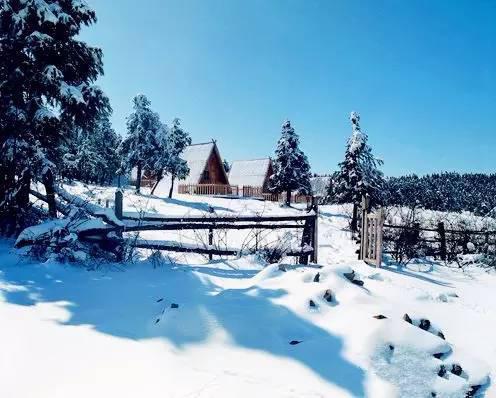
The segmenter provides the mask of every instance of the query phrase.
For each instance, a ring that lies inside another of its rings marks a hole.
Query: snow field
[[[348,238],[346,210],[338,206],[322,206],[319,221],[320,264],[304,267],[285,262],[282,267],[264,264],[255,255],[234,259],[218,259],[211,262],[200,256],[169,253],[160,266],[145,259],[126,265],[101,265],[94,271],[52,262],[37,264],[21,258],[11,248],[12,242],[2,242],[0,248],[0,339],[3,343],[0,364],[0,396],[12,397],[154,396],[181,397],[265,396],[284,397],[425,397],[434,392],[440,397],[465,397],[471,385],[483,385],[477,396],[494,397],[496,390],[490,380],[496,372],[494,333],[496,314],[493,305],[496,294],[496,276],[473,266],[463,271],[434,264],[420,263],[397,269],[393,264],[377,270],[355,259],[356,245]],[[301,214],[298,210],[281,208],[276,204],[257,201],[185,196],[169,200],[144,195],[138,196],[126,191],[125,210],[168,215],[207,214],[211,205],[218,214]],[[352,269],[364,285],[358,286],[345,277]],[[88,188],[75,184],[70,192],[84,197]],[[427,331],[419,327],[422,319],[431,321]],[[98,195],[112,195],[112,190],[100,188]],[[454,364],[462,366],[460,376],[452,372]],[[411,318],[413,325],[403,319],[406,313]],[[165,239],[152,233],[148,239]],[[447,372],[438,376],[442,365]],[[331,301],[323,298],[330,291]],[[446,339],[437,335],[440,330]]]

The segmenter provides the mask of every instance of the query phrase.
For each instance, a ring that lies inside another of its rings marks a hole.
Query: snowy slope
[[[432,264],[412,264],[406,269],[390,266],[378,270],[356,260],[355,248],[346,229],[347,220],[343,207],[322,206],[319,226],[320,268],[286,265],[286,273],[274,265],[265,267],[255,256],[209,262],[200,256],[173,255],[160,266],[145,259],[125,266],[94,264],[94,270],[54,263],[40,264],[29,262],[10,249],[13,242],[0,242],[0,347],[0,397],[98,397],[102,396],[229,397],[427,397],[435,391],[438,397],[464,397],[470,385],[485,384],[478,396],[495,397],[496,389],[487,379],[496,373],[494,330],[496,323],[496,276],[476,268],[461,271]],[[172,201],[127,193],[127,210],[153,212],[166,215],[207,213],[210,205],[221,214],[285,214],[299,211],[260,201],[182,196]],[[364,283],[363,287],[353,284],[342,275],[352,270]],[[418,327],[421,318],[432,322],[428,332]],[[451,372],[454,364],[463,367],[459,377]],[[437,375],[442,365],[447,370],[443,378]],[[323,299],[327,289],[331,292],[332,301]],[[73,190],[83,192],[86,188],[76,185]],[[414,324],[402,320],[407,313]],[[443,354],[439,360],[432,354]],[[111,195],[103,190],[98,195]],[[440,330],[446,339],[437,336]]]

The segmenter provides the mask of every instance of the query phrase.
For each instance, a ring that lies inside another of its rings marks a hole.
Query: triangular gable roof
[[[205,169],[208,160],[214,146],[214,142],[209,142],[207,143],[193,144],[186,147],[181,157],[186,161],[190,170],[189,174],[186,178],[183,183],[186,184],[198,184],[201,178],[202,174]]]
[[[264,184],[269,168],[271,162],[270,158],[261,158],[263,159],[243,160],[233,161],[231,167],[229,174],[229,181],[231,185],[262,187]]]
[[[193,144],[186,147],[181,157],[187,162],[190,172],[186,179],[181,181],[182,184],[199,184],[202,177],[203,173],[206,168],[208,160],[210,157],[213,150],[215,155],[219,157],[222,166],[222,160],[220,154],[216,145],[215,141],[205,143]],[[222,171],[226,177],[226,181],[228,181],[227,175],[222,167]]]

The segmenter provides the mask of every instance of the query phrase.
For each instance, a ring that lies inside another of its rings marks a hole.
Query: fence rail
[[[180,184],[178,187],[178,193],[183,194],[208,195],[238,195],[238,186],[227,185],[217,184]]]
[[[364,197],[361,204],[362,212],[360,220],[360,235],[358,239],[360,243],[359,258],[371,264],[380,265],[382,260],[382,254],[391,254],[397,262],[416,257],[420,255],[437,258],[443,261],[454,261],[458,254],[481,253],[488,253],[493,252],[496,245],[496,230],[463,230],[447,229],[442,221],[438,223],[437,228],[429,227],[422,228],[418,222],[410,225],[387,224],[383,222],[383,209],[379,209],[374,212],[370,211],[368,198]]]
[[[496,231],[488,230],[460,230],[446,229],[444,222],[439,222],[437,228],[424,228],[419,225],[421,224],[407,225],[384,224],[384,233],[385,253],[391,254],[397,259],[401,257],[401,251],[409,250],[413,252],[415,250],[422,252],[426,255],[430,256],[437,257],[444,261],[452,261],[459,254],[467,254],[472,252],[479,253],[487,253],[491,245],[496,245]],[[394,230],[399,231],[394,234]]]
[[[273,202],[283,202],[286,198],[285,193],[274,193],[266,192],[263,187],[257,186],[244,186],[240,187],[236,185],[206,184],[180,184],[178,187],[178,193],[182,194],[203,195],[227,195],[258,198]],[[312,200],[312,196],[293,193],[291,193],[291,203],[305,203],[310,204]]]
[[[213,255],[222,255],[237,254],[240,250],[226,249],[218,249],[214,247],[213,236],[213,230],[249,230],[303,229],[300,249],[292,249],[284,254],[288,256],[299,256],[300,263],[317,262],[318,256],[318,206],[314,206],[312,212],[303,215],[281,216],[214,216],[208,215],[201,217],[185,217],[179,216],[173,217],[132,215],[123,213],[123,196],[121,191],[116,191],[115,200],[116,216],[124,222],[123,226],[118,227],[87,229],[81,235],[83,239],[107,238],[111,232],[115,236],[121,236],[126,232],[151,231],[208,230],[208,247],[202,246],[181,245],[177,242],[147,241],[140,240],[134,247],[183,252],[190,252],[208,255],[211,260]],[[127,241],[133,245],[132,240]]]

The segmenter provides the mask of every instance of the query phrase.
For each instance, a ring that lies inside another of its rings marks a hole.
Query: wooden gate
[[[369,213],[368,206],[368,198],[363,198],[362,203],[362,216],[361,223],[360,246],[359,259],[363,260],[367,263],[379,267],[382,261],[382,246],[383,236],[384,214],[384,210],[381,208]]]

